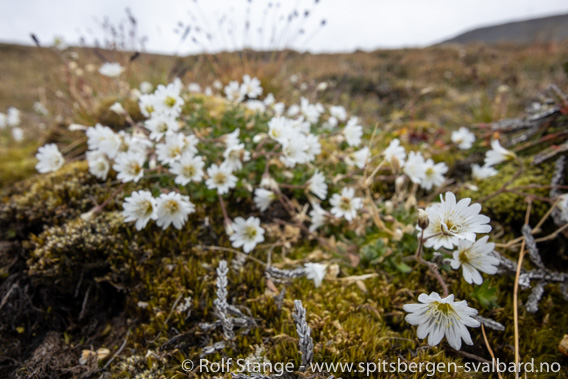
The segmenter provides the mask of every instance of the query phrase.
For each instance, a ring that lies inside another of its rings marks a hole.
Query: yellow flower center
[[[215,184],[220,185],[220,184],[224,184],[226,180],[227,176],[223,173],[221,172],[217,172],[219,173],[216,173],[213,179],[214,179]]]
[[[176,213],[179,209],[179,205],[177,201],[173,200],[170,200],[166,202],[165,207],[170,214],[172,214]]]
[[[163,122],[159,124],[157,128],[159,132],[163,133],[167,131],[168,129],[168,125],[164,122]]]
[[[194,166],[184,166],[183,171],[184,176],[189,177],[191,177],[195,175],[196,171]]]
[[[174,97],[168,96],[164,101],[167,106],[170,107],[170,108],[175,106],[176,104],[176,99]]]
[[[151,202],[149,201],[145,201],[144,203],[145,211],[144,213],[147,217],[147,215],[151,215],[153,212],[153,206]]]
[[[252,240],[256,237],[257,233],[257,229],[253,226],[247,226],[245,230],[244,234],[246,238]]]
[[[351,209],[351,199],[347,197],[341,197],[339,205],[339,208],[343,210],[344,211],[350,211]]]
[[[131,162],[130,166],[130,170],[133,176],[134,175],[138,175],[142,169],[138,162]]]
[[[453,313],[454,313],[453,307],[450,304],[446,303],[441,303],[437,302],[436,309],[441,313],[447,316]]]
[[[460,263],[467,263],[470,261],[469,254],[469,249],[465,249],[467,250],[460,251],[458,259],[459,258]]]

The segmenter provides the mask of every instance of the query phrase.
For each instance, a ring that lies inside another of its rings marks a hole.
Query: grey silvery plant
[[[303,306],[301,300],[294,300],[295,308],[293,315],[292,315],[296,325],[296,330],[299,337],[299,346],[302,356],[300,371],[305,371],[306,367],[312,362],[313,358],[313,347],[314,349],[313,341],[311,337],[311,329],[308,325],[306,319],[306,310]]]
[[[218,298],[214,300],[215,311],[218,317],[221,322],[224,336],[229,340],[233,340],[235,336],[233,329],[233,320],[229,313],[229,305],[227,301],[227,286],[228,282],[227,280],[228,268],[226,260],[221,260],[217,269],[217,279],[216,283],[217,289],[216,293]]]

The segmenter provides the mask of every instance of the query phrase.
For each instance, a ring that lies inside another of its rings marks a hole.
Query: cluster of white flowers
[[[303,97],[298,105],[292,105],[286,113],[284,103],[277,103],[271,93],[260,100],[263,90],[258,79],[245,75],[242,83],[231,82],[224,88],[228,101],[237,102],[246,101],[247,108],[272,113],[267,129],[246,140],[264,148],[260,150],[245,145],[239,128],[214,140],[213,144],[224,149],[222,154],[211,160],[204,155],[210,147],[198,138],[184,120],[182,111],[190,93],[200,92],[202,87],[194,82],[185,88],[177,78],[171,84],[154,86],[146,81],[136,91],[140,110],[147,120],[134,125],[130,133],[123,131],[116,132],[109,127],[100,124],[90,127],[72,124],[70,130],[85,130],[87,137],[88,150],[86,156],[90,173],[101,180],[107,180],[111,169],[116,173],[116,178],[123,183],[139,183],[149,171],[170,174],[181,189],[163,193],[156,197],[147,191],[134,191],[124,200],[123,213],[126,222],[134,222],[137,230],[145,229],[151,220],[164,229],[172,225],[179,230],[196,209],[188,196],[180,195],[189,184],[203,182],[207,189],[215,191],[220,197],[228,194],[238,186],[241,172],[253,157],[266,159],[266,171],[259,184],[253,189],[255,206],[262,212],[268,210],[272,203],[282,196],[279,185],[271,176],[268,167],[274,157],[280,162],[277,166],[289,169],[302,165],[307,168],[312,166],[322,151],[320,136],[311,131],[326,110],[321,104],[312,104]],[[302,187],[309,196],[311,224],[309,230],[314,232],[333,216],[352,222],[363,205],[363,199],[355,195],[355,188],[344,188],[329,199],[330,211],[324,210],[320,204],[328,199],[328,188],[325,175],[316,168]],[[344,107],[331,106],[328,119],[336,127],[341,123],[345,124],[341,133],[337,134],[337,142],[345,141],[348,147],[345,161],[348,165],[364,168],[370,156],[369,147],[357,148],[362,142],[363,128],[356,117],[348,118]],[[264,240],[264,231],[257,217],[237,218],[233,221],[225,219],[232,246],[248,253]],[[38,171],[43,172],[56,171],[63,163],[63,158],[55,145],[46,145],[38,153]],[[119,76],[123,68],[116,64],[106,64],[99,70],[104,76]],[[127,110],[117,101],[109,109],[115,113],[127,116]],[[223,88],[219,81],[212,84],[216,91]]]
[[[419,221],[424,228],[417,226],[425,247],[456,249],[450,262],[452,268],[458,270],[461,266],[463,277],[467,283],[481,284],[483,280],[480,272],[492,275],[496,273],[499,261],[493,254],[494,244],[488,242],[489,235],[476,240],[477,233],[486,233],[491,232],[490,219],[486,216],[480,214],[481,204],[470,204],[472,200],[468,198],[458,201],[452,192],[446,192],[445,197],[440,195],[440,203],[431,204],[420,217],[427,217]],[[437,345],[445,335],[452,348],[461,349],[462,338],[466,344],[473,344],[470,334],[466,327],[479,327],[479,322],[471,317],[477,314],[477,310],[467,307],[467,301],[455,302],[453,293],[442,299],[438,293],[433,292],[429,296],[423,293],[417,298],[421,304],[406,304],[403,309],[411,314],[406,316],[406,321],[413,325],[418,325],[417,334],[420,339],[428,338],[428,344],[432,346]]]
[[[388,147],[382,152],[385,159],[393,168],[402,169],[403,173],[414,183],[419,185],[426,190],[430,190],[434,187],[440,187],[445,183],[446,179],[444,175],[448,172],[448,167],[444,162],[436,163],[431,159],[425,159],[421,152],[412,151],[407,155],[404,147],[400,145],[400,141],[395,138],[390,143]]]
[[[255,99],[262,95],[263,91],[259,78],[252,78],[248,75],[244,75],[242,84],[236,81],[231,81],[224,89],[225,94],[228,100],[238,103],[242,101],[247,97],[250,99]]]
[[[150,192],[141,190],[133,192],[129,197],[125,199],[123,214],[126,222],[136,221],[135,227],[138,230],[144,229],[150,220],[155,220],[157,225],[166,230],[172,224],[176,229],[180,230],[187,220],[189,214],[195,212],[195,207],[188,197],[175,192],[171,192],[166,194],[161,194],[158,198],[154,198]]]
[[[13,139],[17,142],[23,141],[24,137],[24,133],[22,128],[20,128],[21,118],[20,112],[17,108],[13,107],[9,107],[5,113],[0,112],[0,130],[5,129],[8,127],[10,128],[11,135]]]
[[[100,66],[99,71],[100,74],[109,77],[118,77],[124,71],[124,67],[122,67],[119,63],[113,62],[105,62]]]

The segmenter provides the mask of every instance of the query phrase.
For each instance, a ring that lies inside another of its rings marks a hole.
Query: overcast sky
[[[104,36],[100,23],[106,17],[115,25],[126,19],[125,9],[129,7],[137,20],[138,36],[147,36],[146,51],[179,54],[194,53],[204,49],[213,50],[240,48],[245,44],[252,48],[282,47],[286,45],[301,50],[316,52],[332,52],[429,45],[477,27],[550,15],[568,13],[568,1],[562,0],[324,0],[167,0],[0,0],[0,42],[31,43],[30,33],[35,33],[44,45],[51,44],[55,36],[62,36],[67,43],[77,44],[82,35],[89,44]],[[191,27],[188,37],[182,42],[181,37],[187,26]],[[287,20],[294,9],[298,9],[298,16]],[[245,26],[250,19],[248,33]],[[308,17],[304,16],[306,10],[310,11]],[[326,25],[320,25],[325,18]]]

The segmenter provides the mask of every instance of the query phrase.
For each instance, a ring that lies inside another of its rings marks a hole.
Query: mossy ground
[[[198,361],[202,348],[223,339],[221,331],[203,332],[198,325],[202,322],[213,322],[212,305],[215,295],[215,269],[222,258],[234,263],[235,253],[209,250],[203,246],[229,246],[218,211],[201,205],[182,230],[148,228],[140,233],[121,221],[119,200],[137,186],[129,186],[99,214],[86,221],[79,217],[108,195],[108,188],[87,173],[85,163],[75,163],[54,174],[33,177],[18,185],[4,203],[0,215],[6,247],[4,251],[3,295],[10,286],[18,288],[2,310],[3,354],[18,363],[17,377],[28,377],[37,372],[37,351],[48,342],[54,356],[65,356],[66,360],[43,365],[40,376],[62,375],[63,365],[75,367],[67,375],[95,375],[96,366],[78,366],[81,350],[105,347],[115,352],[127,337],[126,347],[106,372],[106,376],[133,377],[146,371],[149,376],[159,374],[169,377],[185,377],[180,363],[187,358]],[[437,286],[435,279],[422,267],[409,263],[406,270],[379,258],[387,247],[404,256],[411,255],[416,244],[411,238],[377,247],[376,241],[382,238],[380,233],[368,237],[361,264],[353,269],[339,256],[341,277],[369,274],[376,275],[363,281],[328,280],[317,290],[311,281],[299,279],[287,286],[282,305],[267,286],[263,265],[249,260],[229,274],[229,302],[247,311],[256,321],[258,326],[241,334],[220,353],[206,357],[213,361],[223,357],[244,358],[253,353],[255,347],[263,347],[270,362],[300,362],[297,337],[292,317],[293,299],[301,299],[306,307],[315,345],[315,362],[368,362],[380,360],[395,361],[398,356],[410,362],[455,362],[461,365],[467,358],[443,345],[429,349],[416,338],[415,330],[404,321],[403,304],[414,301],[418,295]],[[521,306],[520,320],[522,360],[558,361],[565,365],[567,360],[557,351],[557,342],[568,326],[565,310],[568,303],[562,299],[554,285],[549,285],[537,315],[527,314]],[[503,361],[513,361],[512,298],[513,278],[509,276],[487,277],[488,286],[496,290],[494,296],[481,295],[481,300],[492,300],[482,304],[476,297],[476,287],[467,284],[449,271],[443,273],[454,293],[468,294],[471,305],[481,310],[482,314],[508,326],[504,333],[488,330],[489,341],[496,355]],[[333,258],[313,241],[307,241],[284,256],[274,249],[272,257],[274,264],[299,261],[314,252]],[[481,333],[477,330],[472,332],[475,346],[463,348],[465,352],[488,357]],[[192,300],[190,316],[174,309],[175,301],[190,296]],[[507,215],[494,208],[494,215],[510,222]],[[471,377],[465,372],[451,377]],[[521,292],[521,304],[529,294]]]

